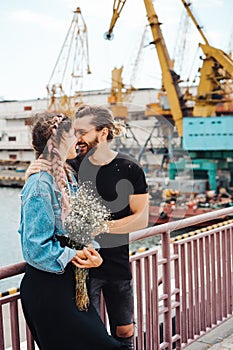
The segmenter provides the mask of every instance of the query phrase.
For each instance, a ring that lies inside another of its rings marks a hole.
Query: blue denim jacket
[[[27,263],[38,269],[54,273],[63,273],[66,266],[75,255],[76,254],[76,250],[60,246],[60,242],[55,237],[56,234],[61,235],[65,234],[61,219],[61,193],[56,189],[53,178],[51,175],[46,172],[42,172],[31,175],[25,184],[21,192],[21,214],[19,230],[18,231],[21,236],[21,243],[23,255]]]

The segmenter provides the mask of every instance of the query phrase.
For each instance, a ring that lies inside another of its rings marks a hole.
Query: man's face
[[[99,142],[98,139],[98,133],[100,132],[96,131],[96,130],[95,126],[91,124],[91,122],[93,118],[92,116],[84,116],[84,117],[77,119],[74,120],[74,124],[75,134],[78,140],[78,155],[84,157],[92,148],[96,147]]]

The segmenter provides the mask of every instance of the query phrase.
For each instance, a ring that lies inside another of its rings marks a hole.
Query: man
[[[102,290],[107,309],[111,332],[114,337],[127,345],[129,349],[133,349],[134,322],[133,317],[133,298],[132,279],[129,261],[129,232],[141,229],[148,225],[148,191],[144,173],[140,165],[133,159],[125,154],[117,152],[111,149],[110,144],[114,137],[121,133],[121,126],[115,122],[112,113],[106,108],[98,106],[81,105],[75,114],[74,127],[78,138],[79,154],[75,159],[67,161],[75,171],[79,182],[90,181],[93,190],[101,199],[111,213],[111,224],[108,233],[101,234],[95,237],[101,247],[99,252],[104,261],[100,267],[90,270],[88,290],[91,301],[100,313],[100,296]]]
[[[96,194],[102,198],[104,204],[110,209],[112,222],[110,226],[110,232],[101,234],[96,237],[101,247],[100,254],[103,259],[103,263],[99,268],[91,269],[89,281],[89,296],[98,312],[100,308],[100,293],[103,292],[110,324],[111,334],[124,343],[127,343],[129,349],[133,349],[132,340],[134,331],[133,320],[133,296],[131,275],[129,261],[129,248],[128,233],[146,227],[148,223],[148,195],[144,172],[137,162],[125,154],[119,153],[111,149],[110,144],[114,137],[121,133],[120,127],[115,122],[111,112],[107,109],[99,106],[87,106],[83,105],[76,111],[74,123],[75,132],[80,136],[78,140],[79,154],[77,158],[69,162],[78,174],[78,181],[90,181]]]

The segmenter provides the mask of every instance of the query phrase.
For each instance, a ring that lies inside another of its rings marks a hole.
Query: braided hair
[[[69,203],[68,196],[66,192],[66,177],[72,183],[72,178],[69,171],[67,167],[61,160],[61,156],[59,152],[59,146],[61,142],[64,130],[66,133],[71,129],[72,123],[71,119],[67,116],[63,114],[49,113],[39,113],[35,115],[35,122],[33,126],[32,133],[32,145],[35,152],[36,159],[43,154],[43,158],[51,161],[52,166],[51,173],[55,180],[55,182],[62,195],[62,219],[69,208]]]

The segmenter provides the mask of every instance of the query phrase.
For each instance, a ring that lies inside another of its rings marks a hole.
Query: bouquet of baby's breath
[[[84,182],[78,187],[77,192],[70,194],[70,211],[65,220],[64,225],[67,232],[66,237],[66,242],[69,247],[77,250],[87,246],[92,243],[95,235],[101,232],[108,232],[109,228],[108,221],[110,217],[110,213],[104,205],[102,204],[100,199],[96,196],[91,188],[91,182]],[[86,284],[86,280],[88,273],[88,269],[75,267],[76,289],[76,304],[79,310],[87,310],[89,305],[89,301]]]

